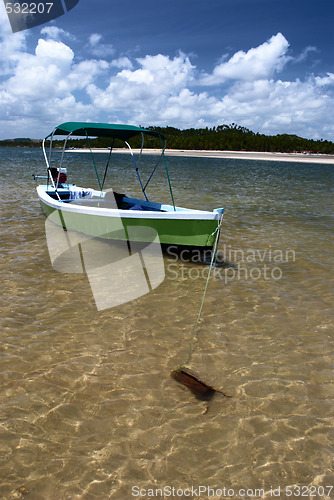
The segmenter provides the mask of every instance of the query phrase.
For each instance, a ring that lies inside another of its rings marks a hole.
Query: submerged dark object
[[[196,397],[205,400],[210,400],[217,391],[227,397],[231,397],[225,394],[202,381],[197,377],[185,369],[179,369],[171,371],[171,376],[178,382],[184,385],[191,390]]]
[[[29,490],[24,486],[21,486],[15,490],[22,495],[22,496],[27,495],[29,494]]]

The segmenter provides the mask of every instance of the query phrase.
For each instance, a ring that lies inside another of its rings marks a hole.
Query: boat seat
[[[104,200],[109,204],[113,205],[113,202],[116,202],[117,208],[124,208],[126,207],[121,206],[125,204],[121,202],[125,196],[125,194],[123,194],[113,191],[108,191],[105,193]]]

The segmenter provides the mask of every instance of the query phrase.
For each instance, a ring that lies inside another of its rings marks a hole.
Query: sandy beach
[[[317,154],[307,153],[291,153],[269,152],[236,151],[206,150],[186,150],[166,149],[166,156],[200,157],[217,158],[237,159],[244,160],[278,161],[287,162],[315,163],[324,164],[334,164],[334,155]],[[147,149],[142,152],[145,154],[159,155],[161,151],[157,149]],[[128,153],[128,148],[115,148],[112,152],[119,153]],[[108,153],[109,149],[100,148],[91,150],[95,153]],[[87,149],[73,149],[68,151],[82,152],[82,153],[90,151]],[[134,149],[133,151],[136,155],[141,151],[138,149]]]
[[[173,156],[201,157],[222,158],[240,159],[249,160],[276,161],[302,162],[334,164],[334,155],[328,155],[304,153],[281,153],[242,151],[219,151],[197,150],[166,150],[166,155]]]

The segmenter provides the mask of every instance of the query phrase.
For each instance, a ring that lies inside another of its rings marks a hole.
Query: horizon
[[[266,136],[267,137],[271,137],[284,136],[293,137],[307,141],[313,141],[318,142],[325,141],[334,144],[334,141],[327,140],[321,139],[314,139],[306,137],[299,136],[296,134],[291,133],[281,132],[277,134],[264,134],[247,129],[247,131],[255,135],[257,134]],[[208,131],[212,131],[216,128],[220,126],[224,126],[232,128],[232,125],[235,125],[237,129],[240,126],[237,124],[223,124],[211,127],[195,128],[187,128],[181,129],[169,125],[163,126],[147,125],[146,129],[156,127],[163,129],[170,128],[174,128],[179,131],[182,132],[190,130],[203,130],[208,129]],[[0,139],[0,143],[8,141],[25,141],[38,142],[43,141],[44,137],[37,138],[35,137],[25,137],[16,137],[10,138]],[[86,140],[81,137],[74,136],[68,138],[69,141],[74,140]],[[63,140],[61,139],[55,139],[58,140]]]

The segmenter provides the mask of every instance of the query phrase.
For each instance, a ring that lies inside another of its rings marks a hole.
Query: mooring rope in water
[[[201,316],[208,287],[210,277],[212,269],[217,259],[217,249],[220,236],[221,228],[223,219],[223,215],[222,213],[218,226],[212,234],[213,236],[216,232],[216,236],[212,254],[211,257],[210,265],[205,287],[200,307],[199,312],[197,318],[189,345],[188,355],[186,361],[176,369],[179,371],[186,367],[186,366],[190,361],[192,356],[193,350],[193,344]]]

